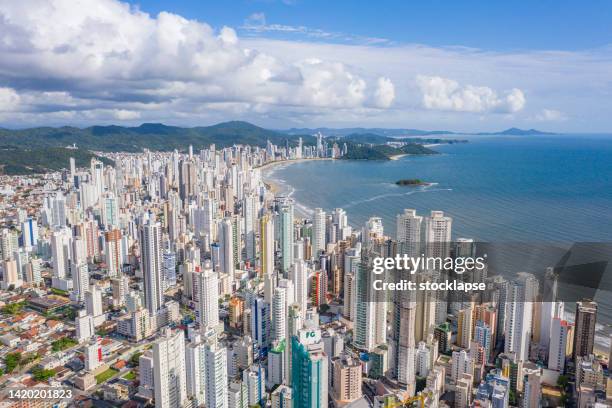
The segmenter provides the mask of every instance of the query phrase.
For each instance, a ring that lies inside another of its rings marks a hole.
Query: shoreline
[[[283,164],[287,164],[287,165],[300,163],[304,162],[315,161],[319,161],[338,160],[333,158],[300,158],[302,159],[279,160],[266,163],[256,168],[257,169],[264,171],[268,170],[278,165]],[[278,183],[275,183],[273,179],[264,176],[264,174],[262,171],[262,181],[268,191],[275,195],[280,192],[280,187]]]

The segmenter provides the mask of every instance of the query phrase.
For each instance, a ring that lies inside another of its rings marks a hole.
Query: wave
[[[400,193],[391,193],[383,194],[372,197],[366,199],[354,201],[346,204],[341,207],[345,209],[369,202],[375,201],[384,198],[393,197],[397,197],[410,195],[418,193],[432,192],[443,191],[452,191],[452,188],[433,189],[425,187],[421,189]]]

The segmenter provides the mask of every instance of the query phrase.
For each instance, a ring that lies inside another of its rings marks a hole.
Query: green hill
[[[114,164],[112,160],[98,156],[88,151],[80,149],[52,148],[41,149],[5,148],[0,150],[0,174],[9,175],[18,175],[39,174],[51,171],[57,171],[69,167],[69,159],[73,156],[77,167],[84,167],[89,166],[92,158],[96,158],[106,164],[110,165]]]
[[[273,144],[284,145],[288,140],[291,145],[297,144],[298,135],[288,135],[256,126],[247,122],[237,121],[231,121],[211,126],[187,128],[172,126],[156,123],[146,123],[137,127],[109,126],[94,126],[86,128],[66,127],[53,128],[49,127],[44,127],[16,130],[0,129],[0,148],[7,147],[31,148],[52,147],[66,147],[74,144],[78,147],[90,150],[136,152],[141,151],[145,148],[162,151],[170,151],[175,149],[184,150],[191,144],[196,150],[206,148],[213,143],[220,147],[225,147],[237,144],[246,144],[258,146],[264,146],[269,139]],[[302,136],[304,144],[312,144],[315,139],[311,136]]]
[[[347,144],[347,154],[342,157],[343,159],[354,160],[390,160],[393,156],[405,154],[418,155],[428,155],[437,154],[439,153],[420,144],[409,144],[405,145],[400,148],[395,148],[391,146],[387,145],[352,144]]]

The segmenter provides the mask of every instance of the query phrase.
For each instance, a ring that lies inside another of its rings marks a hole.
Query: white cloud
[[[612,47],[573,51],[528,51],[496,52],[463,47],[433,47],[415,44],[403,44],[298,26],[272,24],[264,13],[252,14],[238,30],[227,27],[217,28],[167,12],[150,15],[117,0],[30,0],[20,1],[0,0],[0,88],[0,110],[11,108],[0,116],[0,126],[43,124],[53,125],[151,121],[188,125],[207,124],[230,119],[242,119],[270,127],[301,125],[342,126],[385,126],[461,130],[496,130],[509,126],[534,127],[546,118],[547,125],[561,131],[589,130],[602,132],[610,129],[612,82]],[[543,110],[553,105],[561,115]],[[414,79],[427,74],[420,83]]]
[[[515,88],[509,91],[503,96],[498,96],[497,92],[490,88],[485,86],[461,85],[456,81],[438,76],[428,76],[418,75],[416,81],[422,93],[422,102],[424,107],[428,109],[451,111],[474,112],[493,112],[512,113],[520,111],[525,105],[525,98],[523,92],[519,89]]]
[[[377,88],[375,92],[375,105],[380,108],[387,108],[391,106],[395,98],[395,89],[394,85],[390,79],[386,77],[380,77],[377,81]]]
[[[247,18],[244,23],[244,27],[250,27],[254,28],[264,26],[266,25],[266,18],[265,13],[261,12],[257,12],[252,14],[248,17]]]
[[[178,118],[208,104],[246,107],[246,111],[259,112],[277,108],[292,107],[296,110],[349,109],[367,107],[372,96],[366,92],[368,80],[353,71],[349,65],[331,60],[305,58],[286,61],[242,45],[234,29],[226,26],[217,31],[204,23],[163,11],[154,17],[117,0],[83,0],[77,3],[66,0],[33,0],[24,2],[0,1],[0,30],[3,34],[0,44],[0,81],[28,96],[27,112],[68,110],[62,101],[78,101],[80,109],[95,112],[114,112],[112,116],[120,120],[134,120],[147,115],[137,113],[171,108]],[[265,24],[265,14],[257,13],[248,18],[252,23]],[[49,93],[63,96],[56,101],[49,101]]]
[[[567,119],[567,117],[561,112],[557,110],[551,109],[542,109],[535,117],[536,120],[541,121],[563,121]]]
[[[16,93],[14,89],[4,87],[0,87],[0,112],[6,112],[16,110],[20,102],[20,96]]]
[[[116,119],[121,120],[131,120],[138,119],[141,117],[139,112],[135,111],[128,110],[122,109],[118,109],[113,111],[113,115]]]

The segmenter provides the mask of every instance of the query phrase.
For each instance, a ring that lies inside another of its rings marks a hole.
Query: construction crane
[[[420,402],[420,408],[425,408],[425,400],[433,395],[430,391],[427,393],[420,393],[413,397],[411,397],[398,401],[390,402],[385,404],[384,408],[395,408],[399,407],[410,408],[415,402]]]

